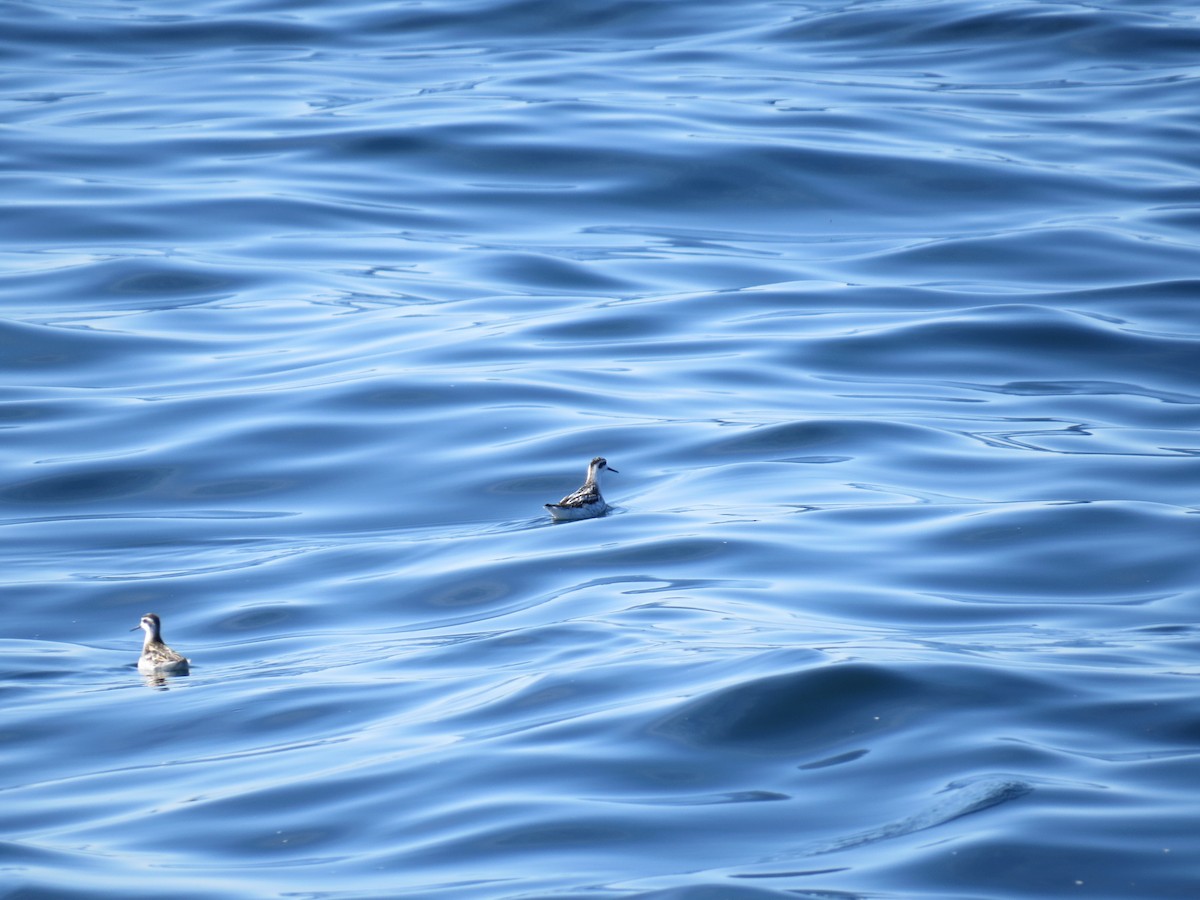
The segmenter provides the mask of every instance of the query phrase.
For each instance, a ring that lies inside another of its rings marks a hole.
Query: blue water
[[[0,578],[0,893],[6,898],[776,898],[1192,898],[1200,896],[1200,312],[1200,17],[1193,3],[878,0],[344,2],[21,0],[3,5],[0,155]],[[577,486],[592,455],[611,460],[608,517],[553,526],[541,507]],[[167,641],[194,660],[190,676],[153,680],[137,674],[139,616],[160,613]]]

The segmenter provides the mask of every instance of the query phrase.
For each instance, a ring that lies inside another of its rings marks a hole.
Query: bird
[[[161,637],[161,620],[157,614],[149,613],[142,616],[139,625],[130,630],[144,629],[145,635],[141,656],[138,661],[138,671],[148,675],[163,674],[180,674],[188,671],[190,661],[164,643]]]
[[[619,473],[616,469],[609,466],[605,458],[597,456],[589,464],[586,479],[582,486],[556,503],[543,504],[555,521],[575,520],[602,516],[609,508],[601,494],[599,481],[602,473],[608,472]]]

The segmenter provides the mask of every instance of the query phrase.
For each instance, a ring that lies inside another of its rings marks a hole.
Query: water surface
[[[0,773],[0,854],[7,897],[629,898],[633,899],[1196,897],[1200,489],[1200,356],[1196,76],[1200,17],[1185,3],[933,2],[570,3],[303,3],[204,0],[180,10],[135,3],[9,3],[1,36],[4,206],[0,224],[0,530],[5,602],[0,634],[5,763]],[[614,464],[608,517],[553,526],[540,506],[574,489],[595,454]],[[189,676],[147,680],[136,672],[138,617],[152,610],[193,665]]]

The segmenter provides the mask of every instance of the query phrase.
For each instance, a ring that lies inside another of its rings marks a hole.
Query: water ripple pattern
[[[12,0],[1,30],[0,497],[3,895],[23,900],[186,897],[747,900],[774,898],[1180,898],[1200,896],[1195,854],[1200,670],[1200,116],[1200,15],[1179,0],[967,0],[342,2]],[[596,455],[612,462],[606,517],[553,524],[541,506],[571,491]],[[159,613],[168,643],[193,661],[188,676],[140,677],[138,620]]]

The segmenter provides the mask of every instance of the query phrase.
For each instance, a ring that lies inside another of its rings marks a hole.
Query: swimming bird
[[[139,625],[130,630],[135,632],[139,628],[145,631],[142,653],[138,661],[138,670],[144,674],[176,674],[188,672],[189,660],[165,644],[161,637],[161,621],[158,615],[150,613],[142,617]]]
[[[555,504],[549,503],[544,505],[555,521],[584,519],[603,515],[609,508],[601,494],[599,482],[602,473],[609,472],[618,473],[618,470],[611,468],[603,457],[594,457],[589,464],[586,480],[582,486]]]

